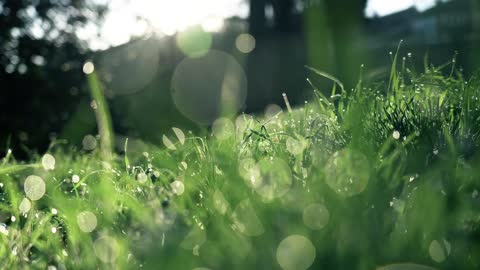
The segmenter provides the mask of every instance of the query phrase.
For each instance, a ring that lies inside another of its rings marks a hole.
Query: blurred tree
[[[88,55],[88,47],[85,41],[81,41],[79,35],[87,26],[91,28],[98,24],[106,11],[106,7],[87,0],[0,0],[0,79],[2,90],[0,97],[0,125],[2,129],[0,136],[0,152],[5,151],[6,141],[10,141],[10,146],[17,146],[23,144],[28,149],[34,149],[40,146],[48,146],[49,136],[59,131],[77,105],[83,92],[79,87],[83,83],[84,77],[81,71],[82,65]],[[22,155],[17,152],[17,156]]]
[[[358,77],[359,65],[367,60],[358,50],[359,41],[364,23],[364,11],[368,0],[250,0],[250,30],[253,35],[264,32],[267,28],[265,8],[268,4],[272,5],[274,13],[274,23],[272,31],[283,33],[295,31],[300,24],[296,19],[298,5],[303,7],[301,11],[304,18],[303,23],[303,35],[305,36],[308,55],[307,63],[311,65],[333,73],[349,84],[354,83]]]

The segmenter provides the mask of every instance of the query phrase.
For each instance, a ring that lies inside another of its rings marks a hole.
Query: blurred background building
[[[312,95],[305,80],[308,76],[324,91],[328,92],[332,83],[312,76],[303,66],[308,65],[337,76],[349,88],[354,87],[361,65],[365,64],[365,75],[374,81],[385,77],[391,65],[390,51],[395,51],[400,40],[404,40],[402,55],[414,67],[421,71],[426,53],[435,65],[447,62],[458,52],[457,64],[468,74],[473,72],[479,60],[480,22],[480,3],[476,0],[452,0],[446,1],[424,0],[231,0],[225,1],[151,0],[36,0],[32,1],[0,0],[0,88],[0,152],[5,152],[8,147],[14,147],[18,157],[25,156],[32,151],[43,151],[54,137],[66,139],[73,145],[79,145],[85,134],[96,134],[96,124],[83,68],[85,61],[91,60],[102,83],[111,111],[119,145],[126,136],[150,142],[160,142],[162,134],[172,126],[198,130],[208,126],[215,118],[242,112],[261,113],[270,104],[283,105],[281,93],[286,92],[293,104],[301,104]]]

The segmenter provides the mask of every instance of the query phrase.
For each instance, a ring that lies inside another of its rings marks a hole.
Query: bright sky
[[[128,42],[132,35],[140,35],[146,32],[148,28],[147,23],[137,21],[137,15],[148,20],[157,33],[165,35],[170,35],[183,30],[189,26],[200,24],[207,31],[217,31],[222,29],[224,19],[235,15],[245,18],[248,16],[248,11],[247,0],[93,0],[104,3],[110,1],[110,10],[106,18],[105,23],[100,31],[101,39],[98,39],[96,35],[97,31],[93,25],[78,33],[80,37],[90,41],[92,49],[104,49],[110,46],[115,46]],[[369,0],[366,11],[366,16],[383,16],[403,10],[408,8],[414,6],[419,10],[424,10],[429,8],[435,4],[435,0]]]

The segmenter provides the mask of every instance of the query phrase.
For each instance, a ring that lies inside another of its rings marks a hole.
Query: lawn
[[[309,74],[332,82],[332,89],[319,89],[311,83],[312,98],[301,107],[291,108],[286,97],[286,109],[263,116],[240,115],[236,119],[221,118],[215,122],[207,135],[200,135],[174,127],[163,136],[164,145],[158,146],[125,141],[124,151],[110,154],[108,114],[98,89],[91,92],[99,107],[99,138],[87,136],[81,145],[73,146],[61,141],[53,141],[47,153],[33,154],[30,163],[18,162],[10,151],[0,162],[0,268],[5,269],[276,269],[291,270],[320,269],[480,269],[480,155],[480,76],[474,74],[465,79],[453,61],[437,67],[427,64],[420,73],[408,67],[406,58],[394,57],[390,76],[384,81],[368,81],[360,76],[358,84],[351,89],[345,87],[333,76],[311,68]]]

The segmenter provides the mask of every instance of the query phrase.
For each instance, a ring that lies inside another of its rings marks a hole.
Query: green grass
[[[388,82],[367,82],[362,78],[353,90],[346,89],[333,76],[311,68],[312,76],[322,76],[335,82],[330,95],[312,85],[313,98],[302,107],[283,112],[270,119],[242,115],[235,121],[218,121],[213,130],[214,136],[198,137],[188,132],[176,129],[164,135],[166,147],[149,146],[147,151],[125,141],[125,152],[106,159],[103,150],[85,151],[81,147],[53,145],[48,152],[56,158],[55,169],[46,171],[41,165],[41,156],[33,157],[30,164],[17,163],[10,153],[0,165],[0,219],[5,225],[0,232],[0,269],[46,269],[49,265],[61,269],[228,269],[362,269],[419,269],[480,269],[480,162],[478,153],[480,140],[480,75],[465,79],[450,62],[440,67],[425,66],[425,72],[418,73],[403,62],[397,64],[395,58],[391,75]],[[28,175],[39,175],[46,184],[46,195],[31,203],[31,209],[23,215],[18,208],[25,198],[24,183]],[[72,183],[73,175],[78,175],[78,183]],[[96,227],[90,213],[96,217]]]

